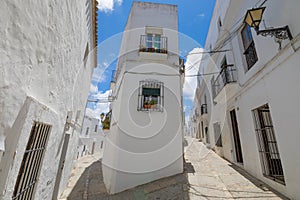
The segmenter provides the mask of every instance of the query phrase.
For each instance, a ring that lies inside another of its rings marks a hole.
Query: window
[[[255,130],[256,132],[259,151],[262,166],[263,174],[266,177],[283,184],[285,183],[283,170],[282,166],[279,152],[275,135],[271,117],[270,110],[268,104],[260,107],[252,111],[255,124]]]
[[[160,49],[161,37],[161,35],[155,34],[147,34],[146,47],[147,48],[149,48]]]
[[[145,111],[149,110],[158,111],[163,111],[163,92],[164,94],[163,87],[163,83],[155,80],[151,80],[147,81],[140,81],[139,93],[138,100],[139,104],[138,107],[138,111]]]
[[[14,189],[12,200],[28,199],[33,199],[34,197],[35,186],[39,175],[44,153],[48,139],[51,129],[51,125],[44,124],[39,122],[34,122],[30,134],[29,138],[24,155],[22,161],[19,172]]]
[[[95,125],[95,131],[93,132],[97,132],[98,128],[98,125]]]
[[[140,39],[140,52],[145,52],[158,53],[162,53],[166,54],[167,52],[167,37],[164,37],[159,34],[149,34],[145,35],[142,35]]]
[[[247,70],[251,69],[252,66],[256,63],[258,59],[256,51],[255,46],[252,35],[251,31],[251,27],[248,25],[246,25],[242,30],[242,37],[244,48],[244,54],[246,58],[247,66]]]

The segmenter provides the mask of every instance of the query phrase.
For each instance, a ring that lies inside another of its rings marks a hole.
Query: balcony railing
[[[159,36],[160,37],[156,36],[141,35],[140,40],[140,46],[139,51],[142,52],[158,53],[167,54],[167,37]]]
[[[237,80],[236,69],[233,64],[229,65],[225,65],[220,68],[222,68],[220,73],[217,77],[214,83],[214,95],[217,96],[223,88],[225,86],[230,83],[235,83]]]
[[[207,104],[202,104],[201,107],[201,115],[207,114],[208,113],[207,110]]]

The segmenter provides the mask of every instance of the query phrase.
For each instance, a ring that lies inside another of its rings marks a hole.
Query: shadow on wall
[[[93,163],[85,170],[73,189],[67,199],[70,200],[97,199],[128,199],[132,200],[155,199],[189,199],[188,189],[189,185],[187,173],[190,171],[194,171],[190,162],[187,168],[185,163],[185,169],[184,173],[165,178],[148,183],[113,195],[108,194],[103,181],[102,168],[101,160],[100,160]]]

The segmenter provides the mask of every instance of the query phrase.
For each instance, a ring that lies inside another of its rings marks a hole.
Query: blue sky
[[[124,29],[130,10],[133,0],[98,0],[99,4],[98,19],[98,63],[99,67],[95,71],[91,87],[90,98],[102,98],[108,94],[110,83],[112,70],[114,70],[117,62],[117,58],[119,47],[121,40],[121,34]],[[183,57],[195,48],[200,48],[204,46],[209,25],[215,2],[215,0],[143,0],[146,2],[173,4],[178,6],[179,33],[182,35],[179,38],[179,51]],[[107,111],[107,105],[98,105],[94,103],[89,103],[88,108],[96,117],[102,108],[103,112]],[[192,105],[191,97],[187,97],[183,100],[188,113]],[[192,80],[187,81],[193,82],[197,79]],[[101,77],[99,77],[99,73],[102,73]],[[100,69],[106,69],[104,71]]]

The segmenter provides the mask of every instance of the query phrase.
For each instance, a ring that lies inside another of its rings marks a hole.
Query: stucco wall
[[[4,194],[3,199],[11,199],[13,189],[30,131],[29,127],[34,119],[51,124],[53,128],[50,135],[34,199],[51,199],[64,136],[64,127],[68,111],[73,111],[73,121],[77,110],[81,111],[78,122],[81,123],[86,100],[88,94],[93,66],[89,58],[85,67],[82,61],[87,43],[91,41],[90,34],[87,27],[86,14],[87,5],[85,1],[51,1],[28,2],[17,0],[1,1],[0,6],[1,17],[0,22],[0,67],[0,110],[0,135],[6,137],[5,144],[5,153],[1,160],[0,167],[0,192]],[[63,175],[61,189],[66,184],[73,161],[78,139],[78,132],[70,129],[72,133]],[[22,115],[22,109],[29,97],[33,99],[45,109],[51,111],[51,117],[38,109],[32,106]],[[15,129],[16,125],[21,123],[23,128]],[[30,120],[23,123],[23,116]],[[28,113],[35,113],[33,116]],[[90,47],[94,46],[90,43]]]
[[[128,20],[123,37],[120,52],[121,57],[118,62],[119,75],[115,89],[113,92],[114,100],[112,104],[112,117],[110,133],[106,137],[103,162],[103,174],[106,187],[110,193],[116,193],[141,184],[179,173],[183,171],[182,145],[183,131],[183,122],[181,98],[182,98],[182,88],[181,77],[178,64],[179,60],[178,53],[178,32],[177,7],[172,5],[158,4],[138,2],[134,2]],[[138,111],[138,97],[139,81],[144,81],[148,79],[156,80],[164,83],[164,108],[163,112],[151,111]],[[140,35],[145,35],[147,26],[160,28],[163,33],[168,39],[168,54],[138,52],[140,41]]]
[[[225,104],[220,103],[214,104],[210,102],[212,109],[207,109],[218,118],[211,117],[210,126],[210,133],[213,134],[212,124],[216,121],[224,121],[224,126],[222,127],[223,147],[224,157],[232,162],[236,163],[234,142],[232,133],[231,122],[229,113],[232,109],[236,110],[244,163],[240,166],[275,189],[293,199],[300,199],[298,188],[300,183],[299,171],[300,165],[299,158],[295,147],[299,138],[297,122],[299,107],[297,103],[300,99],[299,93],[295,92],[294,86],[299,84],[298,72],[300,38],[300,26],[297,20],[299,17],[298,7],[300,6],[300,1],[292,1],[286,2],[278,0],[268,1],[264,4],[266,8],[260,28],[277,27],[288,25],[294,38],[292,42],[288,40],[282,41],[282,49],[278,50],[278,44],[274,42],[274,38],[258,36],[253,29],[252,32],[258,57],[258,61],[255,64],[249,71],[245,70],[247,65],[244,54],[244,50],[240,33],[242,25],[242,20],[248,9],[258,6],[262,2],[256,1],[245,0],[241,1],[230,1],[227,8],[215,8],[209,32],[214,33],[217,16],[222,16],[225,12],[223,25],[218,37],[215,33],[207,37],[206,48],[210,46],[222,47],[223,50],[230,49],[230,51],[212,55],[209,61],[206,61],[204,68],[206,73],[215,71],[220,64],[220,60],[226,55],[228,64],[234,64],[237,70],[238,77],[237,82],[234,87],[230,86],[225,86],[226,93],[220,93],[217,99],[225,101]],[[257,141],[253,119],[251,111],[267,103],[269,104],[277,142],[285,177],[285,186],[263,176]],[[206,84],[211,91],[211,86],[210,82],[211,76],[207,76],[202,84]],[[228,38],[229,33],[232,33],[226,44],[222,44],[224,38]],[[216,5],[219,5],[221,1],[217,1]]]

